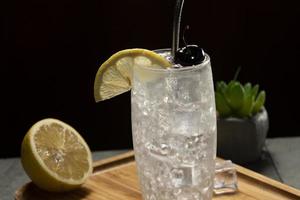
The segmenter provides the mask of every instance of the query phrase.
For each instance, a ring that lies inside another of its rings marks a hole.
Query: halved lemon
[[[152,51],[144,49],[128,49],[117,52],[113,55],[106,61],[101,65],[97,72],[94,84],[94,95],[96,102],[111,98],[118,95],[123,93],[131,89],[132,75],[132,70],[133,66],[142,66],[160,68],[166,68],[171,66],[171,63],[169,61],[158,54]]]
[[[26,134],[22,143],[21,154],[21,159],[24,170],[35,184],[42,189],[49,191],[55,191],[57,192],[68,191],[76,188],[83,184],[92,171],[92,161],[90,149],[84,140],[76,130],[69,125],[57,119],[47,118],[35,123]]]

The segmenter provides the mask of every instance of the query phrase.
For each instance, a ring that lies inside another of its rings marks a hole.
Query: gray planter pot
[[[261,112],[257,113],[256,115],[251,118],[247,119],[233,118],[219,118],[217,121],[217,153],[219,157],[232,160],[233,162],[241,164],[242,163],[252,162],[260,158],[260,157],[265,141],[269,126],[268,116],[267,112],[264,107]]]

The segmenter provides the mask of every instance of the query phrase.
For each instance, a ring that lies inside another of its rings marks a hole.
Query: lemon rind
[[[166,67],[166,68],[171,66],[170,62],[158,54],[152,51],[145,49],[137,48],[133,48],[135,49],[130,49],[122,50],[114,54],[101,65],[97,71],[94,83],[94,97],[96,102],[97,102],[112,98],[128,91],[131,89],[131,85],[123,91],[107,97],[102,97],[100,93],[100,87],[103,73],[108,68],[115,65],[118,60],[124,57],[129,56],[133,57],[136,56],[142,56],[149,57],[153,60],[160,63],[162,67]],[[123,80],[126,81],[126,77],[121,76],[125,79]],[[129,84],[133,81],[131,80],[130,79]]]

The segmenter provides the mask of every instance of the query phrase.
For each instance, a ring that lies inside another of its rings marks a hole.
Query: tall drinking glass
[[[159,69],[154,66],[149,66],[145,65],[134,67],[133,72],[133,86],[131,94],[133,139],[134,149],[138,172],[142,193],[144,200],[212,200],[212,194],[216,152],[216,118],[214,92],[212,74],[209,55],[206,55],[204,60],[201,64],[179,68],[174,67],[167,69]],[[170,57],[170,50],[159,50],[157,52],[166,57]]]

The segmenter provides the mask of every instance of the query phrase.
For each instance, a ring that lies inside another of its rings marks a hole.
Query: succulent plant
[[[236,117],[243,118],[250,117],[254,115],[260,111],[264,105],[266,97],[266,93],[263,90],[259,92],[259,85],[252,86],[251,82],[244,85],[242,85],[239,81],[233,80],[227,84],[223,81],[217,82],[216,85],[215,97],[216,99],[216,107],[220,117],[226,118],[227,117]]]

